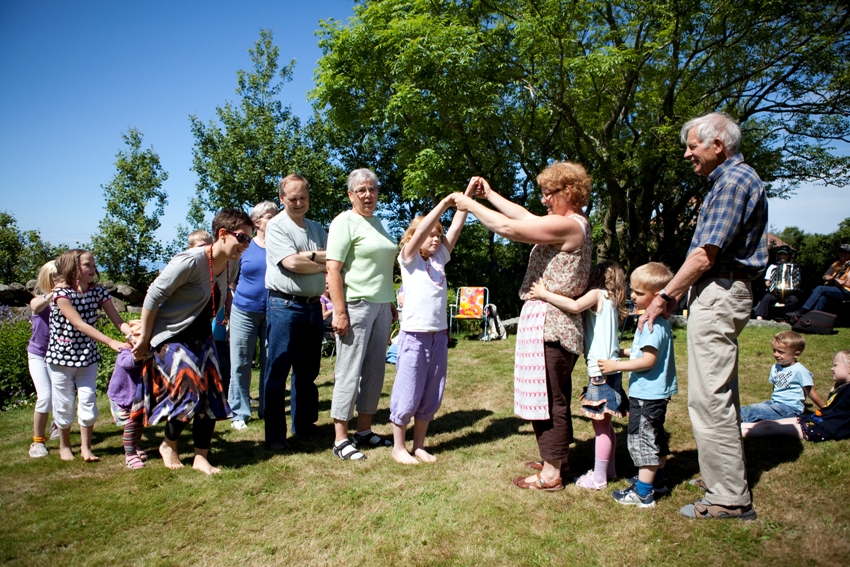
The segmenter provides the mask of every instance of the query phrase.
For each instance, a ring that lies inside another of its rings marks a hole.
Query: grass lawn
[[[405,466],[394,463],[388,450],[371,450],[365,463],[343,462],[331,455],[332,425],[329,415],[333,368],[325,358],[319,380],[322,437],[317,440],[290,439],[295,452],[281,455],[264,451],[262,422],[253,421],[246,431],[233,431],[226,422],[217,425],[210,460],[224,471],[211,478],[191,469],[189,431],[180,438],[184,469],[172,472],[161,465],[156,449],[163,437],[162,425],[146,430],[143,445],[152,457],[148,466],[138,471],[125,469],[120,430],[111,422],[106,396],[100,396],[100,416],[94,434],[94,450],[103,462],[91,464],[60,461],[56,441],[48,442],[49,457],[30,459],[32,408],[0,412],[0,562],[9,565],[229,565],[601,565],[850,565],[850,446],[847,441],[813,444],[786,438],[746,439],[749,476],[758,517],[757,521],[689,521],[679,516],[678,508],[702,496],[687,480],[698,475],[697,453],[687,413],[687,366],[685,330],[676,330],[676,352],[680,391],[670,404],[667,423],[671,434],[670,493],[653,509],[640,510],[615,503],[609,489],[626,487],[625,480],[615,481],[605,492],[587,492],[571,486],[557,493],[530,493],[513,487],[511,478],[528,472],[522,462],[538,458],[532,427],[512,414],[514,339],[491,343],[462,340],[450,351],[449,374],[443,406],[431,426],[429,442],[439,461],[433,465]],[[741,336],[741,399],[745,405],[770,398],[771,328],[749,328]],[[848,328],[835,336],[810,336],[801,360],[814,374],[817,391],[825,398],[831,386],[831,355],[850,345]],[[593,429],[587,418],[573,417],[577,440],[570,456],[573,473],[580,474],[593,465]],[[625,420],[614,421],[618,437],[617,466],[621,478],[635,474],[626,446]],[[375,431],[389,435],[388,408],[395,367],[389,366]],[[582,360],[573,374],[573,413],[587,374]],[[76,425],[71,442],[80,445]]]

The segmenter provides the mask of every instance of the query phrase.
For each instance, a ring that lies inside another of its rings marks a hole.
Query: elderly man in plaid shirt
[[[767,262],[767,199],[762,182],[753,168],[746,164],[738,151],[741,135],[739,126],[726,114],[713,113],[688,121],[681,130],[681,137],[686,146],[684,157],[692,162],[696,173],[708,178],[710,189],[703,204],[687,258],[675,277],[658,295],[641,318],[638,325],[649,324],[659,315],[668,316],[680,298],[690,289],[688,332],[688,370],[689,412],[698,449],[701,478],[690,482],[706,491],[705,498],[684,507],[679,512],[690,519],[731,518],[750,520],[756,517],[748,485],[740,425],[740,405],[738,389],[738,352],[737,337],[746,325],[752,308],[751,280],[763,273]]]

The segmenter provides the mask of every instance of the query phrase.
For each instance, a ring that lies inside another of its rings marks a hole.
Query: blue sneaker
[[[650,508],[655,506],[654,492],[650,492],[646,497],[641,497],[637,492],[635,484],[624,490],[615,490],[611,493],[614,500],[621,504],[628,505],[634,505],[640,508]]]

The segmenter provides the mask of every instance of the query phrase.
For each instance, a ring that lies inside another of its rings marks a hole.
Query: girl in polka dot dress
[[[99,460],[91,451],[93,426],[98,414],[96,402],[96,384],[98,363],[101,358],[95,341],[103,343],[115,350],[132,348],[130,344],[106,336],[93,326],[97,318],[97,309],[101,307],[116,327],[126,336],[131,332],[129,325],[123,321],[111,301],[108,293],[101,287],[95,284],[98,274],[92,254],[79,248],[65,252],[57,261],[57,271],[62,280],[55,288],[53,298],[54,307],[50,314],[49,344],[45,359],[52,384],[54,419],[60,431],[60,457],[64,460],[74,459],[70,444],[70,428],[74,418],[74,405],[75,389],[78,399],[77,413],[81,432],[81,454],[85,461],[90,462]]]

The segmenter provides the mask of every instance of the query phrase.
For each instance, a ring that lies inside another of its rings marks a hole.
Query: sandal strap
[[[362,460],[367,457],[355,447],[348,438],[340,444],[334,446],[334,453],[343,460]]]

